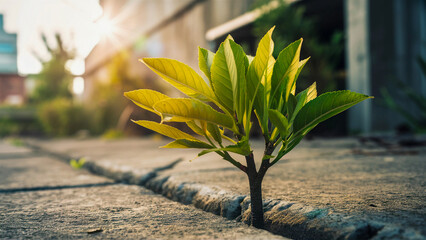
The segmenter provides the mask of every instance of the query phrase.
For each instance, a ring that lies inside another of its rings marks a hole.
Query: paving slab
[[[359,239],[423,239],[426,234],[425,224],[426,208],[425,174],[426,170],[426,151],[425,147],[391,149],[364,143],[352,138],[342,139],[320,139],[304,142],[268,171],[263,184],[267,225],[271,231],[290,237],[300,239],[314,237],[318,239],[342,238]],[[186,203],[191,203],[200,208],[226,217],[231,219],[235,218],[245,222],[249,222],[248,187],[247,178],[242,172],[213,154],[194,159],[198,151],[190,150],[158,149],[158,146],[165,145],[167,141],[156,141],[152,139],[129,139],[117,141],[105,141],[94,139],[82,141],[68,139],[59,141],[35,142],[36,145],[48,151],[57,152],[76,157],[85,157],[103,169],[100,173],[105,173],[105,169],[109,169],[108,175],[114,177],[114,173],[118,173],[117,179],[128,180],[124,173],[140,177],[142,173],[151,173],[146,181],[137,182],[174,200]],[[262,141],[254,142],[255,156],[262,152]],[[180,157],[182,161],[157,171]]]
[[[77,170],[71,168],[68,164],[38,153],[31,157],[31,151],[26,148],[16,148],[0,142],[0,209],[0,239],[21,239],[25,238],[42,239],[79,239],[83,238],[98,239],[286,239],[280,236],[274,235],[266,231],[253,228],[239,222],[227,220],[219,216],[188,206],[175,202],[144,188],[139,186],[116,183],[110,179],[99,176],[94,176],[83,169]],[[22,156],[8,158],[13,152],[17,156]],[[28,154],[23,158],[22,153]]]

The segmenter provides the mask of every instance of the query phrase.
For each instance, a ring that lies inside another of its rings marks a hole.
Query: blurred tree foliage
[[[74,50],[69,50],[64,47],[63,40],[59,34],[55,34],[55,43],[52,47],[48,42],[46,36],[42,34],[42,39],[46,49],[50,56],[47,61],[36,54],[35,55],[42,64],[42,70],[37,74],[30,75],[29,77],[35,80],[35,87],[30,96],[29,102],[37,107],[37,118],[45,134],[52,136],[68,136],[74,134],[80,130],[89,128],[89,122],[90,120],[83,105],[73,102],[73,95],[71,91],[73,75],[66,67],[66,63],[75,58]]]
[[[72,98],[71,87],[73,76],[69,70],[65,66],[67,61],[74,58],[74,52],[65,49],[61,38],[59,34],[55,34],[56,47],[50,46],[45,35],[42,35],[43,42],[50,56],[50,60],[45,60],[36,54],[35,54],[42,64],[42,69],[40,73],[31,75],[30,78],[35,79],[35,87],[30,97],[30,102],[43,102],[48,100],[52,100],[56,98],[63,98],[70,99]]]
[[[338,66],[341,65],[344,42],[342,31],[337,30],[332,33],[330,39],[321,39],[317,19],[311,16],[305,16],[305,8],[299,4],[288,5],[284,0],[279,0],[279,6],[263,15],[254,22],[254,34],[260,38],[271,26],[276,26],[274,33],[275,51],[273,55],[275,58],[279,55],[278,49],[282,49],[289,44],[300,38],[304,38],[303,47],[302,58],[312,56],[305,68],[308,70],[303,71],[298,81],[300,89],[304,89],[316,80],[319,92],[331,91],[343,87],[344,81],[343,73],[338,71]],[[270,0],[261,0],[256,2],[255,7],[259,7],[272,1]]]
[[[123,92],[125,92],[136,88],[146,88],[146,83],[134,74],[132,74],[131,69],[132,64],[130,63],[131,55],[128,50],[123,50],[115,55],[107,66],[108,78],[106,79],[98,79],[95,84],[94,90],[91,94],[90,107],[93,111],[92,120],[93,124],[92,131],[96,134],[101,134],[108,130],[113,129],[124,131],[127,122],[133,109],[133,105],[128,100],[123,97]]]
[[[75,134],[80,130],[86,129],[90,128],[89,115],[87,111],[83,105],[74,103],[68,99],[64,98],[56,98],[56,99],[42,103],[37,112],[40,121],[42,125],[45,132],[46,133],[51,136],[69,136]]]

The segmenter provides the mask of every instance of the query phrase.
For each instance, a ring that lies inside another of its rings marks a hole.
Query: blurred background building
[[[250,10],[255,0],[224,1],[220,0],[159,0],[155,1],[147,0],[136,1],[130,0],[121,1],[107,0],[101,0],[100,4],[104,10],[102,21],[106,21],[111,33],[101,40],[86,59],[86,71],[84,75],[87,85],[86,94],[91,95],[92,86],[97,79],[105,78],[107,63],[112,61],[116,55],[126,49],[131,55],[130,70],[135,74],[145,77],[151,78],[155,76],[137,60],[142,57],[164,57],[176,59],[185,63],[196,69],[198,68],[198,46],[213,49],[206,38],[206,32],[212,28],[239,16]]]
[[[409,86],[411,93],[404,92],[405,96],[412,94],[416,95],[419,100],[426,97],[426,77],[421,68],[422,64],[426,58],[426,1],[420,0],[396,0],[392,1],[380,0],[345,0],[346,42],[347,76],[348,89],[376,96],[375,101],[368,101],[350,111],[349,122],[350,129],[366,132],[376,132],[393,130],[404,122],[411,121],[406,117],[419,118],[419,122],[426,120],[424,104],[421,109],[416,108],[416,104],[400,95],[404,88]],[[390,97],[397,98],[401,107],[406,113],[399,114],[395,112],[396,108],[390,108],[383,103],[383,92],[386,88]],[[400,81],[405,84],[397,86],[394,81]],[[421,125],[424,129],[426,121]]]
[[[320,93],[333,90],[347,89],[374,96],[374,100],[366,101],[347,113],[334,117],[315,130],[314,134],[325,136],[335,136],[351,134],[372,134],[393,133],[409,129],[417,133],[426,133],[426,79],[422,69],[426,69],[426,0],[329,0],[325,1],[305,0],[105,0],[98,0],[103,13],[95,21],[97,31],[101,33],[99,41],[85,59],[85,72],[72,80],[79,93],[53,104],[41,114],[47,119],[52,119],[46,125],[62,121],[60,117],[52,118],[51,112],[68,106],[73,109],[63,114],[79,114],[89,125],[79,123],[71,129],[88,128],[92,134],[101,134],[110,128],[135,132],[128,123],[129,118],[153,118],[157,117],[136,108],[121,96],[124,91],[140,88],[149,88],[159,90],[175,96],[180,94],[170,88],[137,59],[144,57],[165,57],[179,60],[198,70],[198,46],[215,51],[222,40],[230,33],[248,54],[254,54],[260,37],[270,28],[277,25],[273,35],[276,48],[275,56],[288,44],[303,36],[302,58],[313,56],[299,79],[299,91],[316,81]],[[15,41],[16,36],[0,31],[0,41]],[[10,87],[0,86],[0,101],[6,101],[2,91],[12,91]],[[1,62],[4,55],[11,56],[6,47],[0,46]],[[63,69],[64,76],[69,76],[67,69]],[[30,102],[35,99],[28,93]],[[70,59],[74,54],[66,54]],[[55,53],[53,46],[50,53]],[[7,35],[9,40],[4,40]]]
[[[5,103],[18,105],[23,103],[25,98],[24,85],[24,78],[18,75],[17,62],[17,34],[8,33],[4,30],[3,25],[3,15],[0,14],[0,104]]]
[[[334,57],[339,61],[335,70],[338,75],[334,88],[339,89],[348,88],[355,91],[376,96],[376,101],[367,101],[350,112],[348,117],[343,116],[335,122],[348,121],[347,127],[340,127],[339,132],[361,133],[382,132],[393,130],[405,120],[394,112],[381,102],[382,87],[390,87],[391,94],[396,96],[391,83],[392,78],[402,80],[425,97],[426,93],[425,77],[422,73],[416,58],[425,55],[425,11],[425,2],[421,0],[397,0],[393,1],[369,0],[331,0],[325,1],[301,0],[299,1],[283,1],[296,7],[304,8],[303,16],[308,19],[315,18],[319,41],[332,41],[335,32],[342,32],[345,49]],[[143,56],[175,58],[197,69],[197,45],[215,51],[219,44],[229,33],[250,52],[254,53],[259,36],[253,30],[262,14],[277,9],[279,1],[263,1],[268,7],[263,12],[253,9],[257,1],[249,0],[227,1],[221,0],[165,1],[116,1],[106,0],[100,2],[107,16],[116,24],[117,34],[122,29],[130,34],[117,35],[115,41],[107,38],[98,44],[86,60],[87,70],[85,76],[89,95],[93,81],[102,73],[106,63],[123,47],[129,49],[133,56],[132,69],[143,77],[152,78],[151,72],[135,60]],[[406,102],[408,111],[417,111]],[[310,39],[305,36],[305,42],[309,43]],[[277,28],[280,28],[280,23],[276,22]],[[303,37],[303,28],[299,37]],[[321,89],[328,89],[324,85]]]

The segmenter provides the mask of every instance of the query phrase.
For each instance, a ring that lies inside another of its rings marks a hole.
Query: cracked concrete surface
[[[263,184],[267,225],[270,230],[288,237],[299,239],[313,238],[318,239],[402,239],[423,239],[425,234],[425,174],[426,166],[424,161],[426,154],[425,148],[406,151],[399,155],[376,146],[364,146],[354,139],[340,139],[338,140],[323,140],[305,141],[282,161],[268,171]],[[243,173],[213,154],[189,162],[198,152],[191,150],[157,150],[164,142],[158,142],[147,139],[133,139],[108,142],[97,140],[82,141],[68,140],[35,143],[45,150],[77,157],[84,156],[91,161],[86,167],[94,172],[125,182],[141,184],[173,200],[183,202],[228,218],[249,222],[248,181]],[[169,169],[156,170],[178,158],[185,159]],[[256,153],[261,152],[262,142],[255,142]]]
[[[84,238],[97,239],[286,239],[280,236],[274,235],[266,231],[252,228],[242,223],[231,221],[207,212],[175,202],[144,188],[139,186],[116,183],[110,179],[91,174],[85,170],[74,170],[66,163],[44,156],[40,153],[32,155],[29,149],[10,146],[0,143],[0,239],[80,239]]]

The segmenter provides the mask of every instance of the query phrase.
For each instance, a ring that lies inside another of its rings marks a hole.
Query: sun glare
[[[84,90],[84,79],[81,77],[76,77],[73,79],[73,83],[72,86],[74,94],[79,95],[83,94]]]
[[[107,41],[111,43],[112,45],[118,49],[122,47],[122,43],[120,41],[120,36],[123,36],[123,31],[119,26],[119,24],[117,18],[112,18],[107,15],[105,15],[95,22],[95,24],[100,41]]]
[[[106,18],[103,18],[96,22],[99,35],[102,37],[113,37],[116,31],[117,30],[115,25],[111,20]]]

